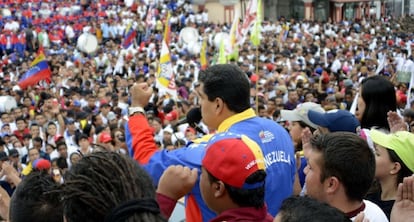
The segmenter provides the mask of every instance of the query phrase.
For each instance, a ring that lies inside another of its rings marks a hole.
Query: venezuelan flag
[[[40,62],[45,60],[45,56],[44,53],[40,53],[32,62],[30,65],[30,67],[32,67],[39,63]]]
[[[29,86],[36,85],[39,81],[44,80],[50,80],[51,76],[51,71],[49,68],[47,61],[40,61],[35,65],[28,70],[21,78],[18,83],[21,89],[25,89]]]
[[[132,21],[128,26],[125,32],[126,33],[124,37],[124,41],[122,43],[122,47],[126,49],[132,45],[136,36],[136,32],[132,27]]]

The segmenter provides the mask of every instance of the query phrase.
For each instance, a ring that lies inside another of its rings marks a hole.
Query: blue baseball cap
[[[308,110],[308,117],[311,122],[319,126],[323,127],[328,128],[330,132],[334,132],[343,131],[356,133],[360,125],[359,121],[357,120],[355,116],[348,111],[344,110],[335,109],[324,113],[316,112],[312,110]]]
[[[331,87],[330,87],[326,89],[326,93],[329,94],[334,94],[334,89]]]

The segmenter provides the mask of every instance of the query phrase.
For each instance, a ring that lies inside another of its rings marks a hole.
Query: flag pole
[[[256,105],[256,114],[258,115],[259,111],[258,113],[258,105],[259,107],[258,98],[258,92],[259,74],[258,76],[259,68],[259,54],[258,47],[260,46],[256,46],[256,57],[255,74],[257,75],[256,84],[255,82],[256,87],[255,91],[256,93],[255,97],[256,103],[255,101]]]

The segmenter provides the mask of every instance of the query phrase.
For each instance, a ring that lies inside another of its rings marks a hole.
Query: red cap
[[[403,92],[399,91],[398,92],[397,90],[396,95],[397,102],[402,103],[406,103],[407,101],[407,97]]]
[[[107,100],[105,99],[101,99],[100,102],[101,107],[103,104],[108,104]]]
[[[51,168],[51,164],[50,161],[40,158],[42,159],[38,159],[34,161],[33,161],[32,165],[34,169],[41,170],[49,170]]]
[[[59,141],[60,139],[64,138],[62,135],[58,134],[56,134],[53,138],[55,142],[55,143]]]
[[[267,70],[269,71],[273,71],[274,67],[273,64],[269,63],[266,65]]]
[[[201,165],[212,175],[224,183],[237,188],[248,189],[255,189],[264,185],[264,181],[253,184],[249,184],[245,182],[248,177],[257,171],[265,169],[265,162],[263,154],[258,144],[246,136],[227,132],[217,134],[211,138],[207,146],[205,155]]]
[[[251,82],[256,82],[258,79],[258,75],[254,74],[253,73],[250,77]]]
[[[166,120],[171,121],[176,120],[178,118],[178,114],[176,110],[172,110],[174,111],[169,112],[165,117]]]
[[[112,140],[112,139],[111,135],[107,132],[102,132],[99,137],[99,142],[104,143],[111,142]]]

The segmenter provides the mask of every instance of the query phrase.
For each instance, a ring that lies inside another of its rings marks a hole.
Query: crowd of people
[[[219,47],[215,38],[218,34],[230,32],[231,24],[210,22],[207,9],[199,10],[189,1],[67,1],[29,1],[22,3],[3,1],[0,40],[0,98],[12,98],[17,104],[0,103],[0,162],[2,178],[0,182],[0,216],[11,221],[63,221],[63,216],[68,221],[135,221],[165,221],[171,214],[177,200],[185,195],[186,221],[230,221],[238,219],[255,221],[309,221],[309,212],[319,212],[313,220],[358,221],[364,217],[370,221],[404,221],[413,210],[414,136],[414,65],[412,53],[414,37],[402,27],[400,18],[366,19],[336,23],[329,21],[298,21],[281,17],[277,21],[263,20],[259,47],[251,44],[248,35],[238,49],[238,56],[229,58],[227,64],[218,64]],[[156,82],[164,28],[167,23],[172,26],[169,43],[172,69],[175,75],[176,95],[165,93]],[[18,86],[19,80],[31,67],[34,60],[42,54],[49,65],[51,77],[27,88]],[[198,44],[207,39],[207,70],[202,66],[198,46],[182,40],[180,33],[186,26],[196,29],[200,35],[189,36]],[[98,43],[94,52],[87,52],[78,46],[78,39],[84,32],[94,36]],[[131,29],[135,31],[134,39],[125,47],[126,34]]]

